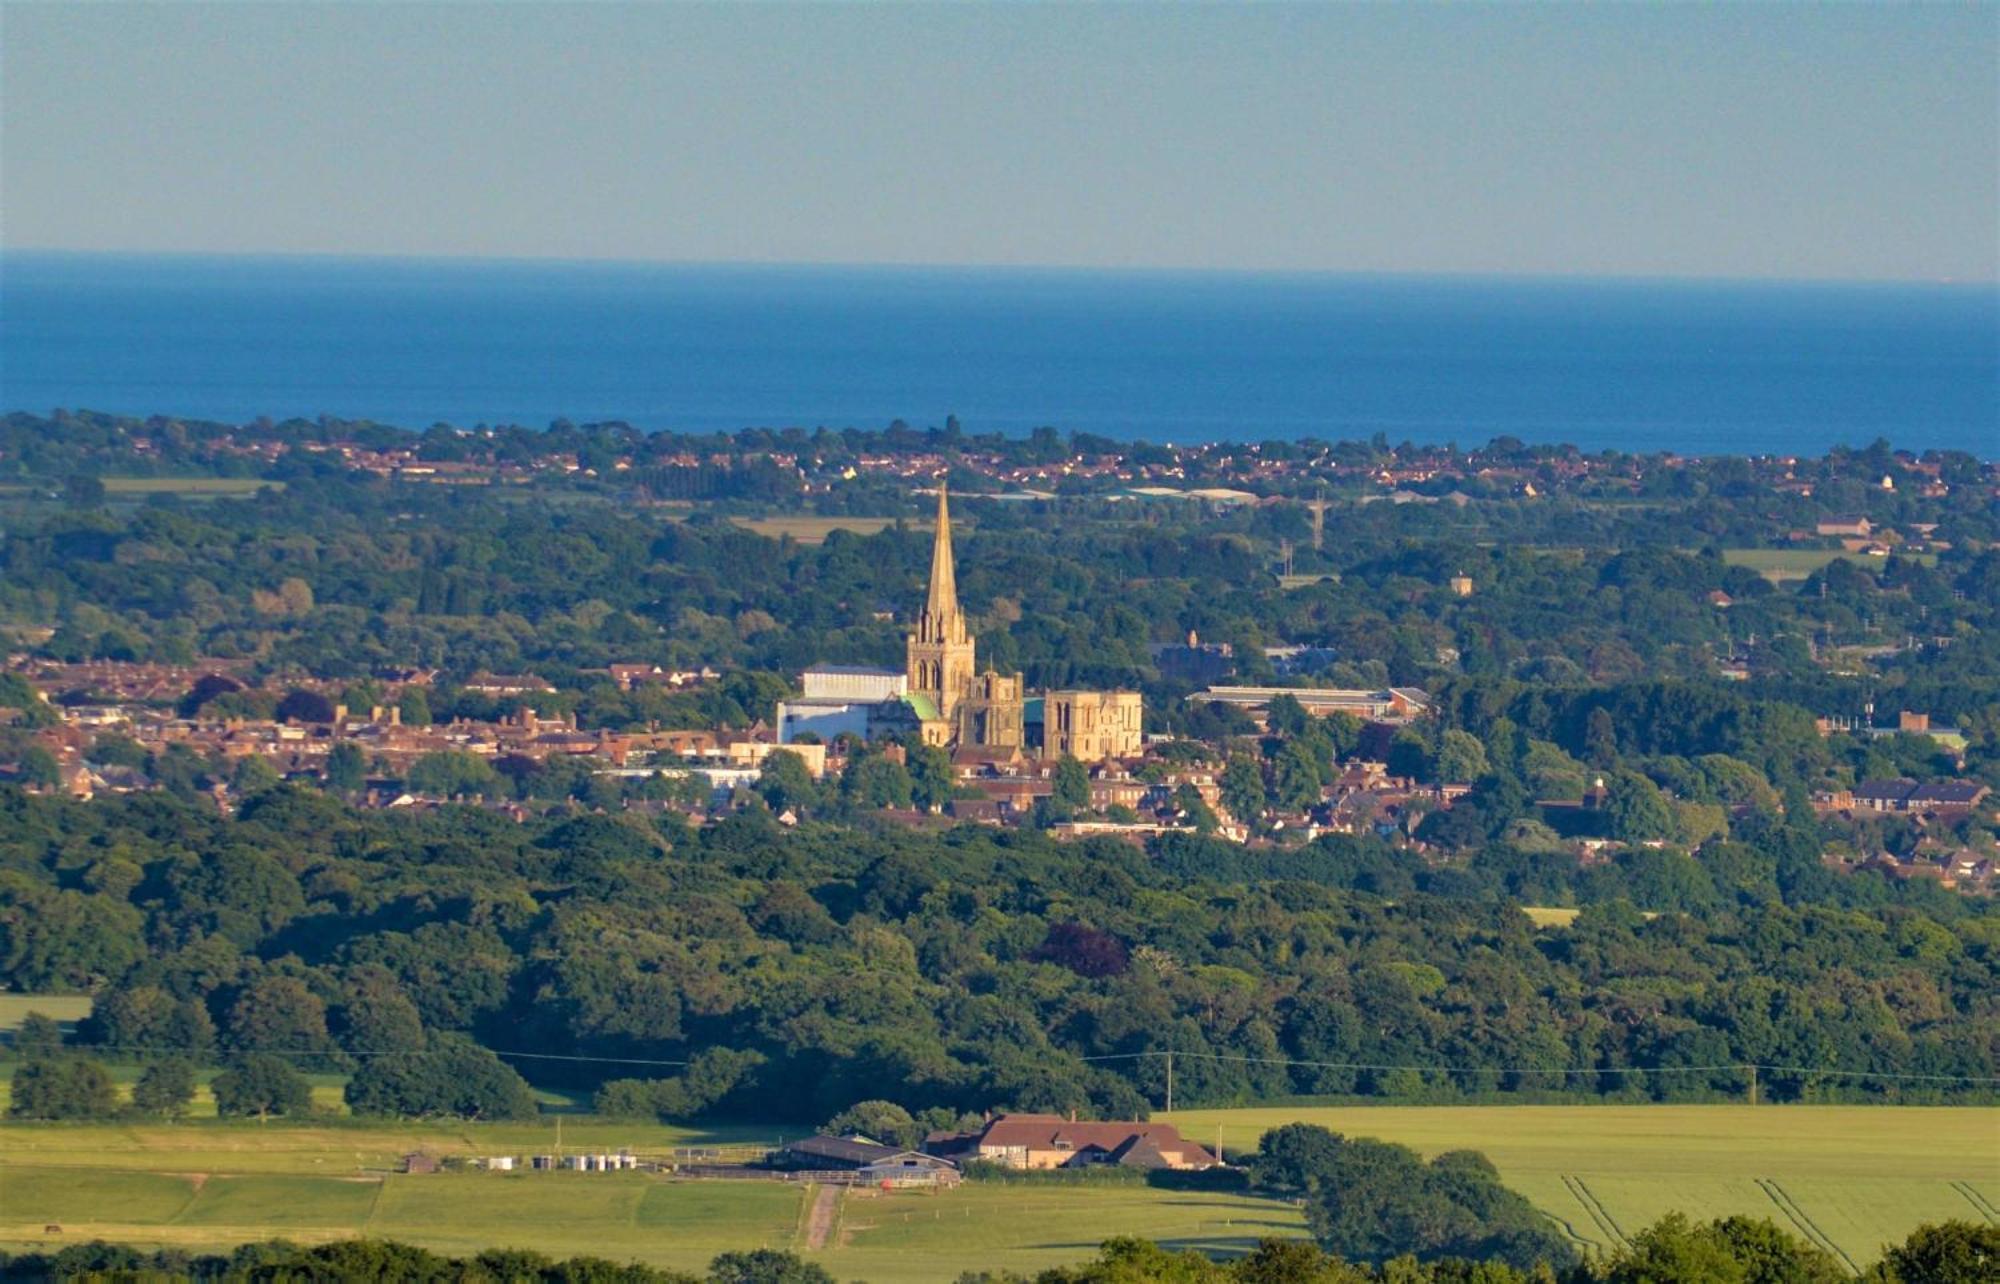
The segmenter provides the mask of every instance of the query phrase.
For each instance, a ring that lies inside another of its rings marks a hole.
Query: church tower
[[[935,703],[939,718],[949,723],[959,703],[969,696],[975,673],[975,648],[957,599],[947,496],[941,481],[927,601],[907,642],[907,676],[910,693],[928,696]]]

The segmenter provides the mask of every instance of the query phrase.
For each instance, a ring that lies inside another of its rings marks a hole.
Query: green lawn
[[[1580,1240],[1602,1249],[1673,1210],[1704,1218],[1739,1213],[1765,1217],[1825,1242],[1861,1267],[1875,1260],[1883,1243],[1901,1238],[1921,1222],[1958,1218],[1993,1220],[1976,1207],[1975,1198],[2000,1196],[2000,1110],[1970,1107],[1768,1106],[1582,1106],[1272,1108],[1177,1112],[1170,1117],[1190,1136],[1212,1143],[1220,1127],[1225,1146],[1250,1150],[1263,1130],[1290,1121],[1318,1123],[1344,1133],[1402,1142],[1428,1154],[1459,1148],[1479,1149],[1495,1162],[1507,1184],[1526,1195]]]

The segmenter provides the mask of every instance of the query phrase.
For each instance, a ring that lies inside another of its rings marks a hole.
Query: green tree
[[[819,796],[818,788],[803,760],[797,753],[781,749],[769,753],[760,765],[757,790],[774,812],[789,810],[804,812],[816,806]]]
[[[1230,758],[1218,782],[1219,800],[1232,816],[1246,824],[1254,822],[1265,810],[1266,792],[1262,772],[1255,761],[1245,755],[1235,755]]]
[[[63,1052],[64,1037],[60,1024],[53,1018],[39,1011],[29,1011],[15,1031],[11,1044],[12,1053],[23,1061],[57,1057]]]
[[[1454,728],[1444,731],[1437,754],[1435,770],[1439,780],[1449,783],[1470,783],[1488,772],[1488,757],[1482,741],[1467,732]]]
[[[886,1145],[912,1148],[922,1141],[925,1130],[904,1106],[885,1100],[870,1100],[859,1102],[829,1119],[821,1130],[830,1135],[843,1137],[859,1135]]]
[[[238,1058],[212,1081],[211,1087],[218,1113],[223,1116],[255,1116],[262,1119],[274,1114],[295,1115],[308,1112],[311,1105],[310,1085],[294,1066],[282,1058],[267,1054],[253,1053]]]
[[[1955,1220],[1917,1228],[1903,1243],[1886,1248],[1879,1272],[1884,1281],[1896,1284],[1984,1284],[2000,1276],[2000,1227]]]
[[[1674,839],[1679,829],[1674,811],[1668,800],[1650,780],[1636,771],[1616,771],[1608,781],[1604,810],[1609,836],[1628,842]]]
[[[402,725],[418,728],[428,727],[432,724],[433,716],[428,697],[421,687],[409,686],[404,689],[396,701]]]
[[[478,1119],[520,1120],[533,1118],[539,1112],[531,1090],[521,1076],[488,1050],[458,1035],[441,1035],[429,1050],[415,1054],[367,1058],[345,1087],[345,1100],[355,1114],[411,1117],[450,1116]]]
[[[12,1078],[10,1113],[18,1118],[52,1120],[97,1119],[110,1117],[117,1109],[116,1091],[110,1073],[101,1063],[84,1057],[68,1056],[28,1061],[16,1069]]]
[[[1053,777],[1051,799],[1056,804],[1071,811],[1083,810],[1088,807],[1090,799],[1090,783],[1088,773],[1080,762],[1070,755],[1063,755],[1058,761]]]
[[[150,1063],[135,1084],[132,1091],[132,1104],[136,1111],[173,1119],[184,1116],[195,1094],[195,1080],[191,1063],[182,1058],[171,1057]]]
[[[336,742],[328,754],[325,769],[325,784],[328,789],[337,793],[356,794],[365,787],[367,779],[367,761],[365,753],[356,742],[344,739]]]
[[[724,1253],[713,1259],[709,1269],[709,1284],[835,1284],[834,1277],[823,1268],[788,1252],[770,1249]]]

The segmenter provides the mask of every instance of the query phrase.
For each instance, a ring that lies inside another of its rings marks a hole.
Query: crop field
[[[834,1192],[830,1226],[809,1216],[819,1191],[775,1182],[678,1181],[644,1173],[394,1173],[399,1157],[413,1149],[441,1155],[532,1154],[556,1149],[556,1120],[522,1124],[224,1123],[0,1126],[0,1246],[42,1246],[93,1238],[207,1249],[280,1235],[307,1243],[365,1234],[461,1253],[504,1243],[560,1255],[586,1253],[694,1269],[725,1249],[767,1246],[805,1252],[842,1279],[933,1281],[985,1266],[1026,1272],[1088,1256],[1105,1237],[1128,1233],[1220,1253],[1245,1250],[1263,1236],[1304,1234],[1298,1209],[1256,1197],[1122,1185],[969,1184],[953,1192]],[[1541,1107],[1286,1107],[1178,1112],[1170,1117],[1194,1138],[1247,1151],[1266,1128],[1296,1120],[1407,1143],[1428,1154],[1468,1147],[1487,1152],[1507,1179],[1585,1244],[1604,1249],[1671,1210],[1705,1218],[1738,1212],[1773,1218],[1864,1266],[1920,1222],[1954,1217],[2000,1222],[2000,1111],[1971,1108],[1585,1106]],[[696,1130],[564,1116],[560,1143],[565,1152],[631,1150],[658,1157],[678,1147],[773,1140],[773,1128]]]
[[[1460,1147],[1480,1150],[1493,1160],[1508,1185],[1526,1195],[1578,1240],[1602,1251],[1673,1210],[1701,1218],[1739,1213],[1769,1218],[1864,1267],[1879,1256],[1880,1247],[1925,1222],[1955,1218],[2000,1223],[2000,1109],[1968,1107],[1778,1106],[1572,1106],[1271,1108],[1181,1111],[1169,1116],[1190,1137],[1248,1151],[1264,1130],[1290,1121],[1320,1124],[1339,1132],[1400,1142],[1429,1155]]]

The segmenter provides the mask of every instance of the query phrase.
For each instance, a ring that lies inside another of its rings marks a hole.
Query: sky
[[[1457,273],[1995,281],[2000,267],[2000,4],[1685,6],[996,6],[48,4],[0,4],[0,249],[489,256],[751,262],[928,263]]]

